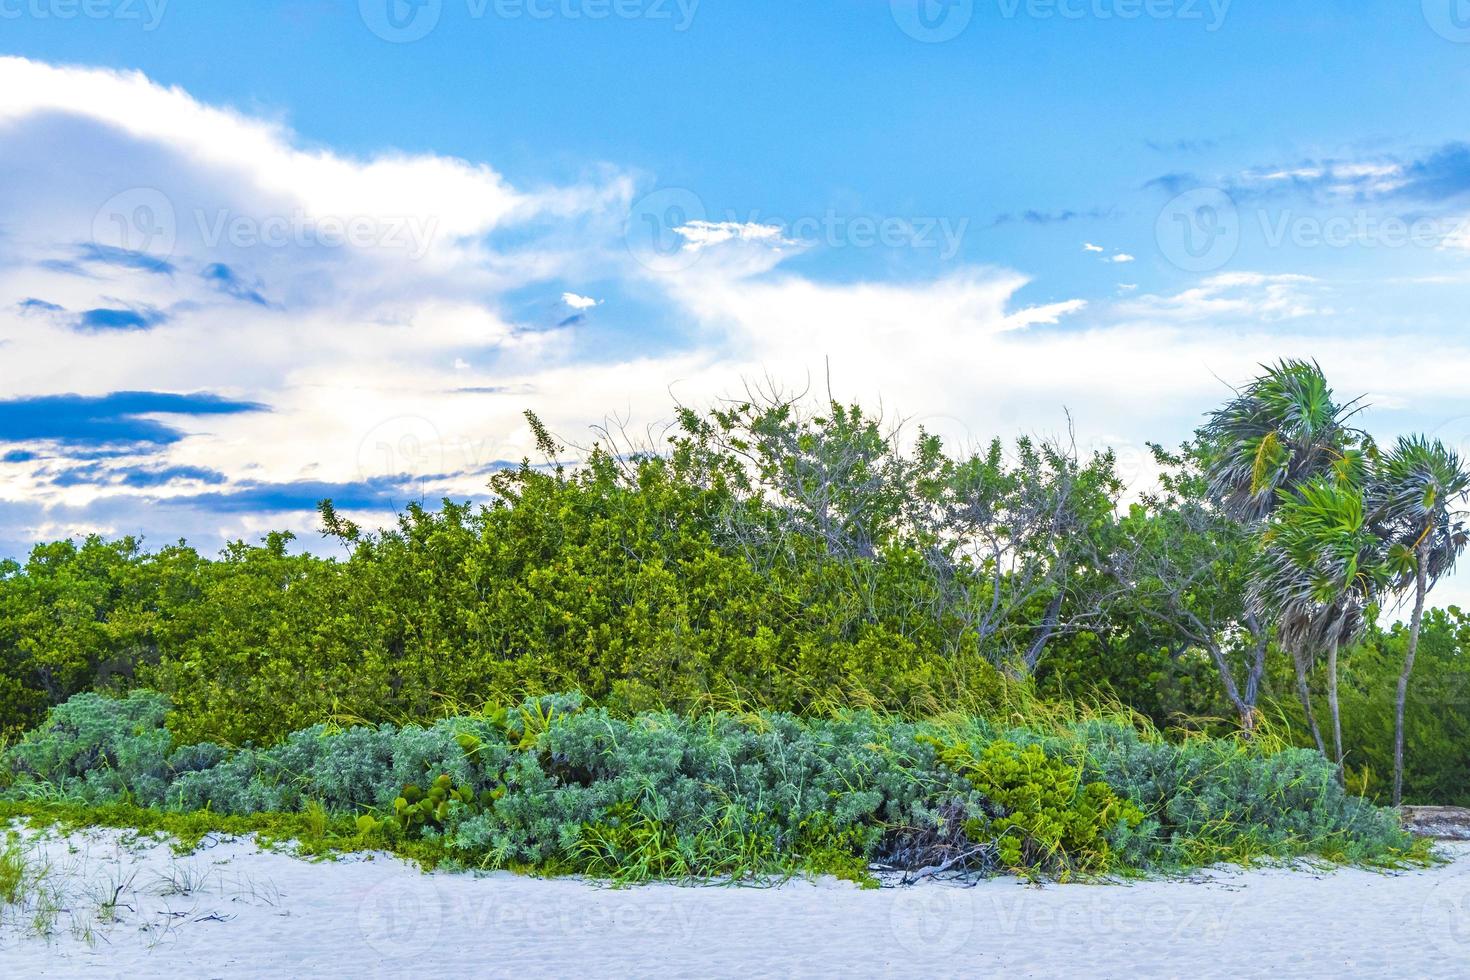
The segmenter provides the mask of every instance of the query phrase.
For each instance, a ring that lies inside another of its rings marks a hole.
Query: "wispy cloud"
[[[732,241],[749,242],[771,245],[795,244],[786,240],[781,226],[753,222],[717,221],[695,220],[682,225],[673,230],[687,242],[685,247],[693,252]]]
[[[1211,177],[1189,173],[1168,173],[1149,180],[1145,186],[1173,194],[1204,185],[1224,189],[1240,200],[1290,196],[1318,202],[1346,201],[1361,202],[1415,202],[1426,204],[1455,201],[1470,195],[1470,143],[1448,142],[1418,154],[1380,153],[1374,156],[1305,158],[1292,163],[1260,165]]]
[[[1150,149],[1160,153],[1178,153],[1189,154],[1203,152],[1217,148],[1220,144],[1217,140],[1205,138],[1199,139],[1145,140],[1145,145]]]
[[[1096,207],[1080,211],[1069,209],[1054,211],[1031,209],[1018,212],[1005,212],[997,215],[992,222],[992,226],[1001,226],[1016,222],[1040,226],[1069,223],[1081,220],[1107,220],[1117,217],[1115,209]]]

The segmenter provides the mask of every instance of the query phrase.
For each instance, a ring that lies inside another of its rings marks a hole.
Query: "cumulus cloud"
[[[625,236],[637,181],[606,168],[571,186],[516,187],[484,162],[392,154],[357,158],[309,146],[284,123],[209,105],[133,73],[61,68],[4,57],[0,62],[0,168],[23,176],[36,158],[50,162],[45,178],[0,183],[0,330],[7,401],[0,401],[0,551],[29,540],[87,531],[186,534],[204,544],[281,527],[311,529],[314,500],[329,495],[372,520],[411,500],[481,495],[489,473],[532,450],[521,411],[531,407],[568,438],[611,411],[641,423],[668,417],[671,396],[696,405],[761,378],[856,399],[882,398],[891,417],[907,416],[956,441],[1066,430],[1071,408],[1083,447],[1130,444],[1142,478],[1144,438],[1181,438],[1229,380],[1247,378],[1260,361],[1323,350],[1317,334],[1338,303],[1334,284],[1306,277],[1240,273],[1091,304],[1009,268],[955,264],[927,277],[815,278],[777,225],[692,220],[670,230],[677,262],[646,262]],[[1322,359],[1350,387],[1402,399],[1457,398],[1470,354],[1451,343],[1417,379],[1368,377],[1407,340],[1365,333],[1336,340]],[[593,338],[581,317],[602,304]],[[615,323],[624,307],[638,310],[636,326]]]
[[[286,126],[200,103],[179,88],[160,87],[138,72],[112,72],[45,65],[19,57],[0,58],[0,124],[8,127],[43,117],[81,117],[103,123],[139,143],[164,147],[201,169],[221,172],[243,181],[262,195],[301,204],[313,217],[334,216],[344,220],[357,216],[411,215],[431,217],[438,233],[452,240],[482,233],[507,220],[546,209],[571,209],[584,191],[569,189],[536,195],[519,192],[488,167],[442,157],[393,155],[359,161],[326,151],[302,149]]]
[[[285,124],[207,105],[137,74],[61,67],[0,57],[0,167],[20,177],[0,183],[0,335],[8,400],[0,409],[0,442],[12,443],[0,468],[0,497],[34,503],[41,518],[58,508],[102,510],[100,499],[164,502],[186,495],[189,472],[223,473],[239,485],[344,484],[426,476],[410,446],[434,438],[403,421],[427,410],[462,417],[465,426],[507,425],[514,411],[449,409],[446,390],[464,384],[463,363],[512,372],[555,353],[558,337],[520,324],[501,301],[507,291],[602,262],[602,250],[580,247],[588,228],[612,228],[625,212],[633,182],[615,171],[601,171],[583,185],[517,189],[487,165],[443,157],[390,154],[360,159],[305,145]],[[83,444],[86,433],[139,435],[87,469],[21,459],[32,441],[51,439],[63,458],[97,451]],[[130,392],[151,392],[155,400],[186,397],[259,408],[230,418],[156,404],[140,413]],[[484,479],[458,480],[456,467],[445,467],[434,490],[474,491]],[[36,431],[35,413],[48,411],[71,435]],[[151,477],[137,476],[141,455],[168,457]],[[26,180],[36,159],[48,161],[46,179]],[[40,537],[57,523],[38,518],[28,532]],[[190,505],[209,513],[217,501],[200,498]],[[513,233],[514,245],[499,244],[501,231]],[[219,526],[243,527],[234,516]]]

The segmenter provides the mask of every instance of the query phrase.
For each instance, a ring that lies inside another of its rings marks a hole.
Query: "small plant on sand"
[[[53,880],[53,867],[38,851],[34,844],[13,830],[6,833],[4,844],[0,848],[0,925],[12,923],[39,936],[50,936],[63,909],[61,895]]]
[[[7,835],[3,849],[0,849],[0,902],[7,906],[16,904],[20,901],[28,870],[27,856],[18,834],[12,832]]]

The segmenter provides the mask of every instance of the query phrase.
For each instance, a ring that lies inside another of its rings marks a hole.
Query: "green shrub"
[[[964,826],[969,837],[976,841],[993,841],[1000,864],[1014,871],[1106,872],[1115,864],[1110,840],[1114,835],[1125,835],[1143,821],[1143,814],[1131,802],[1119,798],[1105,782],[1083,782],[1083,767],[1049,755],[1037,744],[1020,747],[1012,742],[997,739],[976,755],[967,744],[940,747],[940,761],[962,773],[990,804],[994,814],[970,819]]]
[[[1257,856],[1286,857],[1301,853],[1339,854],[1353,860],[1402,846],[1405,837],[1395,814],[1348,792],[1338,781],[1335,767],[1316,751],[1229,739],[1190,738],[1178,744],[1143,737],[1136,729],[1092,722],[1077,727],[1066,740],[1050,740],[1057,750],[1083,756],[1086,779],[1100,779],[1147,814],[1130,847],[1147,847],[1151,862],[1166,865],[1192,865]]]
[[[5,753],[12,772],[92,803],[129,799],[148,805],[159,802],[173,775],[168,759],[174,743],[164,724],[170,702],[155,692],[135,691],[120,700],[89,693],[78,694],[52,711],[42,727],[29,733]]]
[[[311,726],[269,747],[173,746],[164,698],[139,692],[121,701],[80,694],[2,757],[15,782],[0,797],[146,805],[167,813],[254,817],[296,813],[310,825],[355,827],[358,840],[469,866],[575,872],[635,881],[657,878],[778,876],[819,870],[861,878],[870,862],[909,869],[946,865],[972,871],[1063,875],[1187,867],[1218,860],[1317,853],[1356,860],[1386,860],[1408,845],[1390,814],[1344,793],[1322,756],[1299,750],[1273,751],[1199,739],[1175,746],[1118,721],[1096,720],[1047,728],[998,730],[979,718],[914,723],[865,712],[805,720],[786,714],[646,712],[626,719],[570,696],[544,696],[516,706],[420,726]]]

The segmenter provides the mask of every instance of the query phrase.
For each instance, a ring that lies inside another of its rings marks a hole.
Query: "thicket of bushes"
[[[0,562],[0,737],[20,735],[77,692],[155,689],[171,699],[170,728],[184,743],[267,744],[323,721],[421,723],[461,711],[572,689],[619,719],[659,708],[683,714],[732,705],[818,717],[861,706],[917,720],[956,711],[994,717],[1017,703],[1113,700],[1158,725],[1223,736],[1269,719],[1303,745],[1314,742],[1296,691],[1298,663],[1319,716],[1334,675],[1317,649],[1281,649],[1278,626],[1253,596],[1262,549],[1256,526],[1225,511],[1207,476],[1219,451],[1197,442],[1156,456],[1163,477],[1158,492],[1127,504],[1112,456],[1026,440],[959,451],[922,432],[898,435],[858,409],[832,404],[814,416],[790,401],[757,399],[701,415],[682,410],[667,441],[634,447],[609,433],[574,466],[533,418],[543,460],[494,476],[489,505],[408,506],[394,527],[369,534],[323,504],[323,532],[344,549],[337,559],[297,553],[286,533],[205,558],[182,543],[149,551],[134,539],[43,543],[23,562]],[[1470,803],[1469,620],[1453,608],[1425,617],[1419,662],[1406,705],[1410,749],[1405,784],[1409,802]],[[1338,649],[1348,786],[1383,799],[1392,770],[1394,690],[1408,641],[1405,629],[1372,626],[1376,612],[1354,594],[1353,620],[1370,622],[1364,636]],[[1353,461],[1352,474],[1368,468],[1369,450],[1301,449],[1260,412],[1257,454],[1237,448],[1274,486],[1313,460]],[[1279,378],[1313,381],[1312,402],[1338,411],[1307,366],[1293,365]],[[1465,535],[1447,512],[1444,538],[1449,560]],[[1292,622],[1317,622],[1319,609],[1303,608]]]
[[[1185,868],[1223,859],[1315,854],[1357,861],[1395,861],[1409,845],[1394,816],[1343,790],[1330,763],[1315,751],[1203,738],[1173,744],[1122,719],[1101,717],[1039,727],[1011,727],[971,717],[912,723],[861,711],[821,721],[774,713],[640,714],[624,719],[582,704],[580,696],[543,696],[510,709],[444,719],[430,726],[311,726],[270,747],[233,749],[212,743],[183,744],[164,726],[170,704],[158,693],[136,691],[121,700],[78,694],[3,755],[7,799],[131,806],[188,814],[318,813],[321,828],[348,820],[360,845],[392,847],[461,865],[581,872],[624,880],[830,872],[861,876],[872,862],[911,871],[935,867],[1057,875]]]
[[[1051,552],[1075,540],[1070,525],[1108,513],[1113,480],[1103,457],[1086,464],[1025,445],[1016,464],[1004,461],[998,444],[961,465],[930,448],[921,462],[900,461],[875,421],[849,409],[820,420],[787,418],[783,410],[753,414],[719,437],[697,418],[662,456],[592,451],[576,469],[531,464],[495,477],[490,506],[407,507],[394,528],[369,535],[323,507],[324,529],[349,551],[342,561],[289,553],[289,535],[271,535],[260,547],[237,543],[212,561],[181,545],[146,553],[135,540],[39,546],[25,565],[0,565],[0,657],[4,657],[4,716],[12,730],[38,723],[46,708],[81,690],[146,686],[169,693],[182,733],[232,742],[275,737],[337,713],[375,721],[432,718],[449,702],[509,701],[523,695],[574,689],[621,712],[737,701],[787,711],[855,702],[920,713],[991,702],[1003,687],[1002,672],[1028,673],[1047,646],[1068,634]],[[956,552],[970,540],[938,541],[948,525],[916,526],[906,512],[924,505],[945,521],[970,509],[987,525],[1012,523],[995,557],[1009,566],[1001,578]],[[765,438],[768,476],[743,469],[739,455]]]

